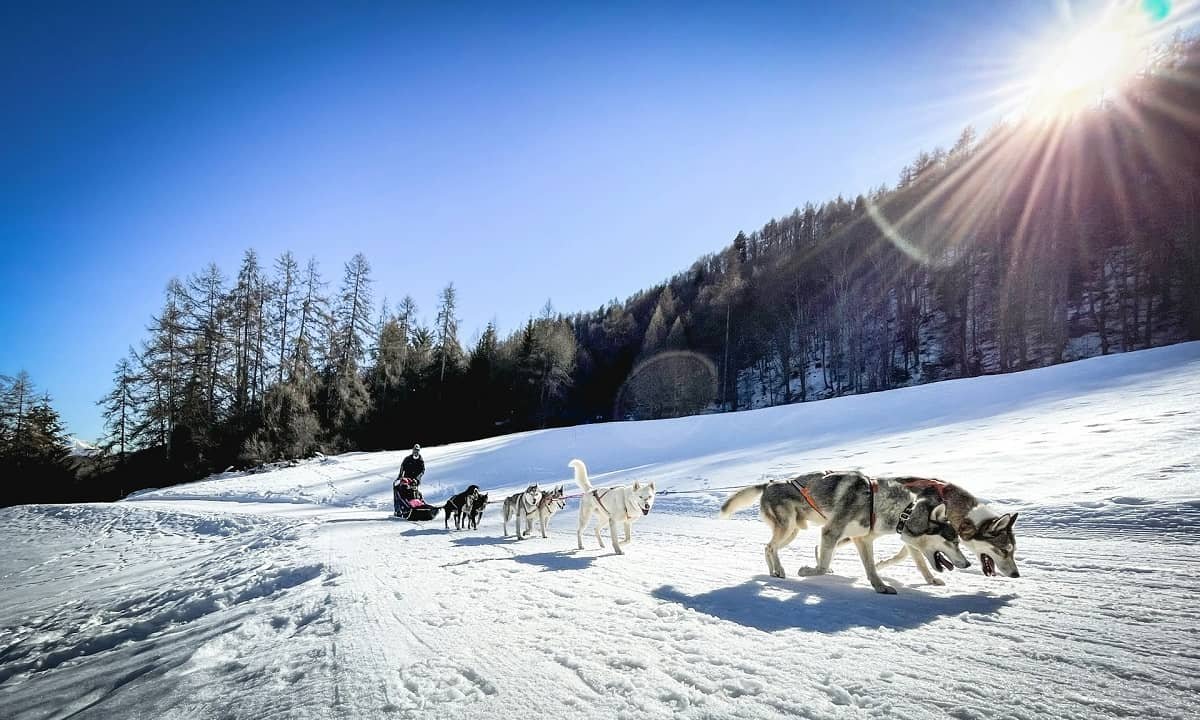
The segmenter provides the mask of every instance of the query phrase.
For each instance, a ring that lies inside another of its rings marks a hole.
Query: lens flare
[[[1110,12],[1095,25],[1078,30],[1068,36],[1053,38],[1032,54],[1037,63],[1028,80],[1023,116],[1035,119],[1053,120],[1072,115],[1098,104],[1118,93],[1124,84],[1143,70],[1150,59],[1150,22],[1146,13],[1126,10]]]

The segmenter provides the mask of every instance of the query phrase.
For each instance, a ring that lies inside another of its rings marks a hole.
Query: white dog
[[[587,526],[594,511],[599,517],[594,530],[600,547],[605,547],[600,532],[600,520],[607,519],[614,552],[618,554],[624,554],[618,542],[618,521],[624,525],[624,542],[631,542],[631,522],[650,512],[655,498],[655,488],[653,482],[644,485],[637,482],[630,486],[594,489],[589,480],[585,464],[580,459],[574,459],[568,465],[575,470],[575,479],[583,491],[577,533],[578,548],[583,550],[582,533]]]

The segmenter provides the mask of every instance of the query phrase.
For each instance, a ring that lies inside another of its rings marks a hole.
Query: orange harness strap
[[[795,487],[810,506],[822,519],[827,519],[815,501],[806,487],[798,482],[798,479],[794,478],[788,481]]]

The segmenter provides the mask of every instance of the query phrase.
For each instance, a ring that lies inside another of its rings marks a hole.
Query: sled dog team
[[[998,514],[961,487],[934,479],[914,477],[871,477],[857,471],[828,471],[803,474],[786,481],[753,485],[737,491],[721,506],[720,517],[725,518],[758,502],[761,516],[772,532],[764,553],[771,576],[786,577],[778,551],[791,543],[800,531],[812,525],[821,527],[815,566],[800,567],[799,576],[827,574],[836,548],[851,541],[860,555],[868,580],[877,592],[894,594],[896,590],[882,581],[876,570],[910,556],[928,584],[944,585],[932,572],[968,567],[971,563],[960,547],[960,542],[979,559],[984,575],[1018,577],[1013,528],[1018,514]],[[617,528],[624,527],[624,543],[630,542],[632,522],[650,513],[656,496],[654,483],[594,489],[581,459],[569,462],[581,491],[576,545],[583,550],[582,535],[595,515],[596,541],[604,548],[600,530],[606,522],[615,554],[623,554]],[[551,518],[566,505],[563,485],[544,492],[535,484],[503,500],[503,529],[505,538],[512,519],[518,541],[530,534],[536,519],[543,538]],[[446,502],[446,525],[452,512],[459,528],[465,516],[470,527],[475,528],[488,498],[474,485]],[[894,557],[875,563],[873,541],[895,533],[904,545]]]

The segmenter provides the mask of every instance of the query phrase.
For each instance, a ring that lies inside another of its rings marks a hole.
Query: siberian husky
[[[548,491],[544,491],[534,511],[523,514],[526,526],[525,535],[531,535],[534,518],[537,518],[542,537],[547,538],[547,530],[550,520],[557,512],[565,507],[566,502],[564,497],[565,493],[564,489],[561,485]],[[517,521],[519,527],[521,519],[519,514]],[[520,534],[517,539],[521,539]]]
[[[1012,578],[1020,577],[1015,560],[1015,538],[1013,527],[1018,513],[998,514],[961,487],[934,479],[914,477],[889,478],[915,491],[933,491],[946,506],[948,523],[954,528],[963,544],[978,556],[983,573],[988,576],[1002,575]],[[913,553],[912,557],[927,582],[937,585],[945,584],[933,576],[921,555]],[[879,563],[875,567],[884,567],[902,559],[910,548],[904,547],[893,557]]]
[[[785,482],[775,482],[747,487],[732,495],[721,508],[720,517],[726,517],[760,499],[760,514],[772,531],[772,537],[764,550],[770,575],[783,578],[785,573],[777,551],[792,542],[798,533],[810,524],[823,525],[816,567],[801,567],[797,574],[804,576],[827,574],[837,543],[847,538],[853,541],[860,555],[869,581],[878,593],[894,594],[896,589],[885,584],[876,571],[873,553],[873,540],[895,532],[908,547],[925,556],[938,570],[969,567],[970,563],[958,547],[956,532],[946,521],[946,507],[919,496],[899,482],[885,479],[876,481],[857,471],[807,473]]]
[[[624,554],[617,539],[619,522],[624,525],[624,542],[631,542],[631,525],[633,521],[650,513],[655,497],[655,483],[643,484],[636,482],[630,486],[624,486],[596,489],[591,485],[585,464],[580,459],[573,459],[568,466],[574,469],[576,481],[583,491],[580,501],[580,512],[577,530],[577,548],[583,550],[582,533],[588,524],[594,512],[598,517],[594,530],[600,547],[605,547],[600,532],[600,522],[607,520],[614,552],[618,554]]]
[[[510,519],[515,519],[515,533],[518,540],[523,539],[522,525],[526,522],[528,516],[535,513],[544,493],[538,489],[537,484],[531,484],[525,491],[510,496],[504,499],[502,519],[504,537],[508,537],[507,524]]]

